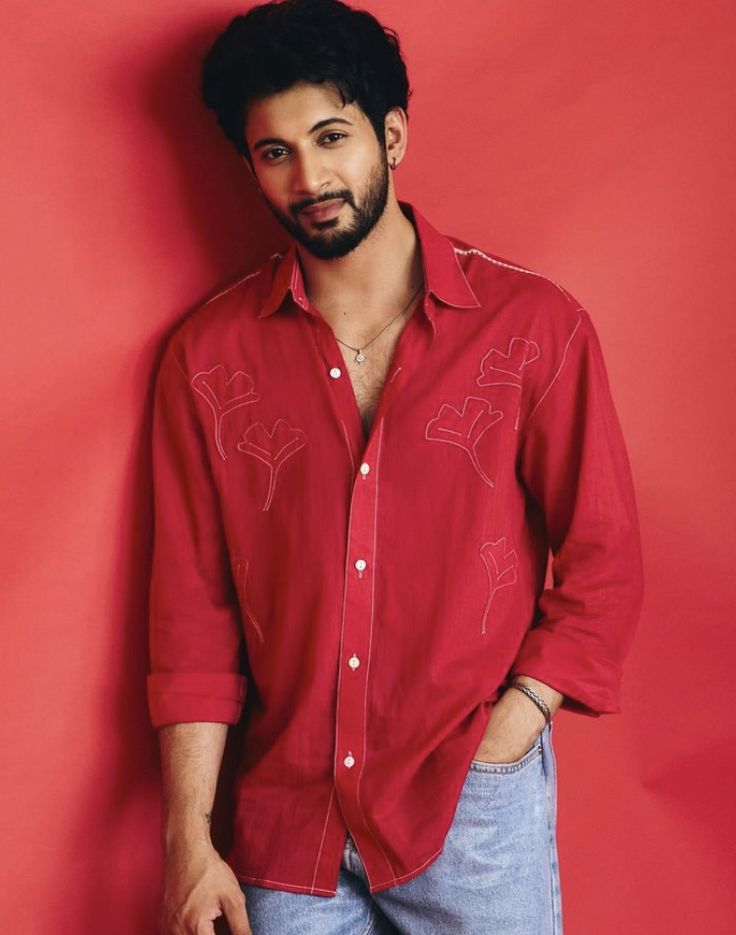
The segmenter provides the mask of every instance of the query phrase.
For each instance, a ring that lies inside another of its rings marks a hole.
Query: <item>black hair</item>
[[[370,13],[352,8],[338,0],[276,0],[253,7],[248,13],[235,17],[217,38],[204,58],[201,91],[205,105],[213,110],[225,135],[246,159],[251,160],[243,132],[249,104],[252,100],[285,90],[300,81],[333,84],[344,104],[357,103],[369,120],[380,142],[384,142],[384,118],[393,107],[402,107],[406,113],[411,92],[398,38],[394,31],[381,25]]]

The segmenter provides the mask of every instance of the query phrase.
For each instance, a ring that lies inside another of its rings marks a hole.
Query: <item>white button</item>
[[[338,378],[341,376],[341,372],[340,368],[336,367],[334,367],[330,369],[329,373],[332,378]]]
[[[365,560],[361,559],[359,559],[355,561],[355,568],[359,571],[363,571],[366,567],[367,564]]]
[[[368,463],[365,462],[361,464],[360,469],[359,469],[361,474],[365,477],[368,473],[370,469],[370,467]]]
[[[349,768],[350,768],[355,764],[355,760],[351,754],[348,754],[344,759],[344,765]]]
[[[360,660],[354,653],[348,661],[348,665],[354,670],[360,665]]]

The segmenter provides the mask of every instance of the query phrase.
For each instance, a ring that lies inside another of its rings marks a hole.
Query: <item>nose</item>
[[[317,196],[329,186],[331,177],[323,160],[318,152],[300,152],[293,161],[293,175],[292,184],[295,195],[301,198]]]

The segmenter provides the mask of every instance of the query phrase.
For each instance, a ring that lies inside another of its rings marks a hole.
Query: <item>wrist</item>
[[[535,705],[545,718],[545,723],[553,717],[564,699],[564,695],[549,685],[533,677],[522,674],[512,674],[506,685],[506,689],[511,689],[511,695],[526,695],[530,705]]]
[[[163,859],[166,864],[176,865],[193,860],[210,858],[213,853],[217,853],[210,839],[199,837],[178,836],[171,838],[164,842],[163,849]]]
[[[213,848],[210,832],[209,814],[204,816],[169,819],[162,828],[162,845],[166,855],[172,855],[184,851],[189,852]]]

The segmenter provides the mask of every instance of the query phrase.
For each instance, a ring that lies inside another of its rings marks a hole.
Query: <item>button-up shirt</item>
[[[157,376],[153,420],[155,532],[150,601],[149,710],[154,727],[180,722],[246,722],[236,783],[233,845],[225,857],[241,882],[300,893],[335,896],[346,834],[352,835],[374,893],[414,878],[438,857],[494,703],[512,676],[528,674],[564,694],[563,708],[591,716],[619,712],[622,666],[638,621],[643,590],[640,538],[630,467],[597,335],[588,313],[564,287],[537,273],[436,230],[412,205],[400,203],[417,233],[424,273],[424,291],[397,341],[368,436],[334,331],[308,298],[295,244],[188,315],[168,340]]]

